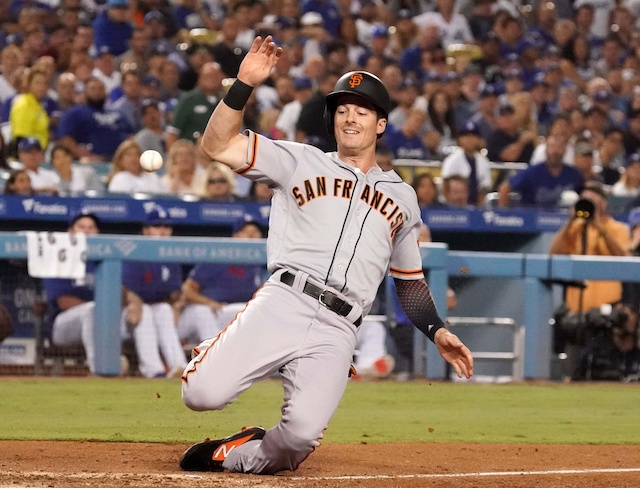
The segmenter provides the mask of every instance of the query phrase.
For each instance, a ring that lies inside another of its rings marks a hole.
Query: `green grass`
[[[325,436],[325,443],[415,441],[449,442],[620,444],[638,444],[640,428],[640,390],[637,385],[599,384],[539,384],[495,385],[436,383],[355,382],[350,384]],[[259,424],[269,427],[278,421],[283,392],[278,381],[266,381],[256,385],[223,411],[198,413],[190,411],[181,402],[179,381],[131,379],[89,379],[14,378],[0,380],[0,414],[3,421],[0,439],[17,439],[70,440],[95,439],[112,441],[191,442],[207,437],[225,436],[245,425]]]

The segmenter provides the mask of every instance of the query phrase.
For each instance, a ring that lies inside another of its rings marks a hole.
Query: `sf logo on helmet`
[[[353,88],[360,85],[363,78],[363,76],[360,72],[355,74],[351,75],[349,82],[350,87]]]

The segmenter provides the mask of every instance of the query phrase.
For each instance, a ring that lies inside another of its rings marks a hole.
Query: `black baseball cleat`
[[[213,440],[207,440],[196,444],[187,449],[180,459],[180,469],[187,471],[199,471],[220,472],[224,470],[222,463],[231,452],[237,447],[249,441],[262,439],[267,431],[261,427],[253,427],[243,428],[241,431],[223,439]]]

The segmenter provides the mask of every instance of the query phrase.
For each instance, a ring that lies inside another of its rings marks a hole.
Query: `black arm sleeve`
[[[394,278],[398,298],[400,303],[411,322],[433,342],[435,334],[440,328],[444,328],[445,326],[436,309],[429,287],[424,279],[414,280],[405,280]]]

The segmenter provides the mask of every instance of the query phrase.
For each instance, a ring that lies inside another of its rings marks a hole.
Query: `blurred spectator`
[[[173,109],[179,98],[183,92],[179,87],[180,72],[176,63],[165,58],[160,65],[159,73],[160,87],[160,99]]]
[[[124,72],[133,70],[137,71],[139,75],[144,76],[148,71],[147,57],[149,45],[149,35],[147,30],[144,26],[134,27],[129,43],[129,49],[118,58],[118,64],[121,72]]]
[[[216,336],[244,307],[264,281],[266,272],[264,265],[246,265],[215,263],[198,263],[191,271],[181,287],[187,303],[178,322],[178,332],[181,340],[188,343],[198,343]],[[243,218],[234,223],[231,235],[233,239],[259,239],[263,237],[262,230],[255,220]]]
[[[385,143],[388,148],[396,159],[418,159],[425,160],[430,158],[432,154],[426,146],[427,136],[422,136],[421,131],[426,119],[425,113],[422,110],[412,109],[400,128],[393,126],[388,126],[385,136]]]
[[[55,145],[51,151],[51,164],[59,177],[59,181],[57,185],[57,193],[61,196],[74,196],[88,191],[101,193],[104,191],[104,187],[100,181],[98,176],[93,167],[85,164],[81,165],[73,164],[73,156],[71,151],[63,145]]]
[[[336,0],[302,0],[300,7],[300,13],[303,17],[305,13],[312,12],[316,12],[320,14],[324,24],[325,28],[330,35],[334,37],[338,34],[338,30],[341,17],[340,8]],[[361,8],[361,16],[363,7],[368,6],[373,3],[371,0],[364,0],[360,2]]]
[[[205,194],[207,171],[197,164],[196,157],[196,147],[194,143],[185,139],[179,139],[173,144],[168,152],[166,164],[167,170],[166,174],[161,179],[163,185],[173,194],[182,195],[186,194],[202,196]]]
[[[326,95],[332,91],[334,86],[338,79],[338,75],[334,73],[323,73],[317,80],[317,89],[302,106],[296,129],[296,141],[300,142],[304,142],[315,146],[326,152],[335,150],[336,146],[335,139],[327,133],[327,129],[324,123],[319,123],[324,119],[325,99]]]
[[[56,100],[61,116],[69,109],[79,103],[79,98],[77,92],[77,85],[78,81],[75,75],[70,72],[64,72],[58,76],[55,86],[55,93],[57,96]]]
[[[486,84],[479,93],[478,108],[475,114],[471,117],[471,121],[478,126],[480,134],[483,140],[487,141],[492,131],[497,127],[496,122],[496,107],[498,103],[498,99],[495,87],[490,84]]]
[[[599,142],[598,149],[594,157],[594,164],[601,168],[601,172],[605,184],[612,185],[616,183],[620,177],[624,153],[623,138],[623,134],[622,130],[616,127],[610,127],[598,135],[591,138]]]
[[[597,76],[601,76],[606,77],[610,70],[621,67],[624,56],[624,48],[617,37],[614,35],[609,35],[604,41],[601,55],[594,63],[594,68]]]
[[[629,251],[631,256],[638,257],[640,256],[640,207],[633,207],[629,213],[627,221],[630,231],[630,236]],[[640,310],[640,283],[636,282],[623,284],[624,303],[630,304],[633,310]]]
[[[74,155],[74,159],[84,162],[97,161],[109,161],[120,143],[126,138],[130,130],[124,119],[119,113],[104,109],[106,94],[104,84],[96,78],[92,77],[86,82],[85,90],[86,102],[71,108],[62,116],[57,133],[59,143],[70,148]]]
[[[496,128],[492,131],[487,140],[488,156],[489,160],[495,162],[526,162],[530,160],[534,149],[534,135],[528,131],[519,131],[514,119],[515,109],[507,100],[502,100],[496,108]]]
[[[202,66],[198,79],[198,86],[181,97],[175,108],[171,124],[167,129],[167,148],[170,149],[173,143],[179,139],[186,139],[193,142],[204,130],[210,116],[220,99],[222,86],[223,74],[220,67],[217,63],[207,63]]]
[[[172,16],[178,29],[185,29],[187,30],[203,28],[207,28],[216,29],[216,24],[215,20],[211,18],[207,3],[200,0],[178,0],[173,7],[172,12]]]
[[[286,104],[280,112],[275,125],[276,131],[276,138],[292,141],[295,141],[296,132],[296,128],[303,105],[309,99],[313,92],[313,82],[309,77],[301,76],[293,79],[294,91],[294,100]]]
[[[162,184],[160,178],[156,172],[147,172],[142,169],[139,161],[141,154],[140,147],[132,137],[122,142],[115,151],[112,164],[112,169],[107,179],[108,191],[112,193],[117,193],[132,194],[137,192],[153,194],[162,194],[169,192]]]
[[[462,14],[458,13],[454,10],[454,0],[437,0],[437,7],[435,11],[431,12],[426,12],[413,18],[414,23],[420,27],[427,25],[433,25],[437,26],[440,34],[440,41],[445,49],[450,45],[456,43],[473,43],[474,39],[470,28],[466,18]]]
[[[208,200],[219,201],[233,201],[237,199],[234,194],[236,185],[235,174],[230,170],[228,166],[215,162],[211,162],[207,171],[207,181],[204,198]]]
[[[579,191],[585,184],[581,173],[575,167],[565,164],[562,159],[566,148],[566,140],[558,136],[547,137],[546,159],[544,163],[533,165],[524,170],[517,173],[508,180],[503,181],[499,188],[499,206],[508,206],[510,202],[510,192],[517,192],[520,196],[520,204],[524,206],[533,206],[551,208],[558,205],[562,194],[565,190]]]
[[[12,170],[5,183],[3,194],[7,195],[30,196],[34,194],[29,175],[26,170]]]
[[[126,52],[128,48],[129,41],[132,35],[133,29],[132,22],[128,19],[132,18],[133,11],[129,4],[129,0],[107,0],[105,9],[98,13],[93,22],[94,38],[94,43],[97,49],[103,46],[108,46],[111,53],[115,56],[119,56]]]
[[[7,145],[3,136],[1,132],[0,133],[0,170],[3,169],[8,169],[10,168],[9,164],[7,160],[8,156],[8,150]]]
[[[144,99],[141,104],[141,121],[143,127],[134,137],[143,152],[150,149],[158,151],[165,158],[164,132],[163,117],[157,100],[149,99]]]
[[[412,186],[416,192],[419,206],[421,209],[425,208],[441,206],[438,193],[438,188],[435,182],[432,174],[428,172],[426,172],[415,175],[412,181]]]
[[[624,148],[627,155],[635,153],[640,147],[640,108],[630,107],[627,116],[627,126],[623,134],[623,138]]]
[[[221,69],[225,76],[235,78],[237,75],[240,64],[247,52],[245,49],[236,45],[235,40],[239,33],[239,26],[237,21],[234,16],[230,15],[224,18],[220,27],[219,39],[211,48],[211,52],[216,62],[220,64]]]
[[[0,102],[4,103],[8,99],[16,95],[17,91],[14,85],[14,76],[17,70],[25,64],[25,61],[21,51],[16,45],[7,45],[0,53]]]
[[[159,377],[178,378],[186,367],[186,358],[179,339],[176,327],[179,304],[181,300],[182,270],[180,263],[142,262],[131,262],[127,261],[123,263],[122,275],[123,293],[127,302],[122,314],[122,326],[142,330],[136,332],[136,342],[141,342],[136,349],[145,348],[145,361],[139,366],[144,377]],[[142,235],[151,238],[167,238],[172,236],[173,230],[167,211],[156,204],[146,215],[142,228]]]
[[[418,87],[418,83],[411,78],[403,79],[395,92],[396,107],[391,110],[388,117],[388,126],[393,127],[397,129],[401,129],[408,118],[419,94]]]
[[[459,147],[444,159],[441,168],[441,176],[444,182],[449,177],[460,175],[468,180],[468,205],[479,206],[483,205],[487,192],[491,189],[492,179],[489,160],[479,152],[484,146],[484,142],[481,137],[479,128],[470,120],[459,128],[457,142]]]
[[[418,27],[418,32],[414,43],[405,49],[401,54],[399,64],[405,76],[412,75],[419,79],[423,79],[430,71],[429,66],[425,66],[425,58],[432,62],[434,58],[441,56],[444,51],[440,40],[438,27],[432,23],[428,23]]]
[[[357,66],[366,66],[368,59],[372,56],[377,56],[381,58],[385,66],[395,62],[389,43],[389,28],[384,24],[375,24],[370,28],[371,32],[369,36],[369,41],[365,44],[365,50],[357,61]]]
[[[561,137],[567,141],[565,153],[563,156],[563,162],[567,164],[573,164],[574,160],[574,145],[576,140],[571,121],[568,115],[560,114],[553,119],[549,127],[547,137]],[[530,160],[529,164],[538,164],[544,162],[546,158],[546,138],[536,145]]]
[[[442,178],[441,192],[442,202],[445,206],[453,207],[464,208],[468,207],[469,197],[469,180],[464,176],[457,174],[453,174]]]
[[[96,46],[96,52],[94,58],[94,67],[91,73],[91,75],[102,81],[104,83],[106,92],[109,97],[114,90],[118,90],[122,82],[122,75],[118,70],[116,64],[116,59],[113,53],[112,48],[106,45]]]
[[[628,156],[625,169],[620,178],[611,188],[611,195],[623,197],[634,197],[640,195],[640,153],[636,152]]]
[[[36,137],[39,141],[42,148],[46,148],[49,141],[49,116],[41,103],[46,95],[49,88],[47,76],[44,72],[36,70],[30,70],[26,77],[25,90],[23,94],[16,96],[11,105],[10,117],[9,117],[13,141],[16,145],[22,138],[29,137]]]
[[[107,105],[108,109],[119,113],[126,122],[132,134],[139,132],[142,128],[142,116],[141,82],[140,75],[135,71],[128,71],[123,74],[121,83],[122,95],[114,101]]]
[[[347,14],[342,17],[339,27],[339,38],[346,43],[347,51],[347,55],[350,65],[356,66],[359,58],[365,51],[365,47],[358,41],[358,33],[355,16]]]
[[[262,203],[269,203],[273,195],[273,191],[266,183],[255,181],[254,180],[251,184],[248,197],[252,201]]]
[[[574,148],[574,155],[573,164],[581,173],[585,182],[594,182],[603,183],[602,175],[598,172],[594,166],[594,152],[593,147],[588,139],[582,137],[577,139]]]
[[[56,194],[58,185],[60,179],[56,172],[46,168],[40,167],[44,160],[43,149],[38,139],[34,137],[26,137],[21,139],[17,146],[18,154],[18,158],[29,175],[33,189],[37,193],[45,193]]]
[[[455,139],[457,135],[457,129],[455,119],[455,113],[449,98],[443,90],[436,90],[431,96],[428,101],[427,112],[427,118],[424,125],[424,141],[432,157],[442,160],[447,154],[448,149],[455,145]]]
[[[209,46],[199,43],[193,43],[185,50],[187,64],[186,68],[181,70],[180,80],[178,85],[181,90],[190,91],[198,87],[199,79],[199,74],[205,64],[215,62],[210,50]],[[156,51],[159,54],[163,54],[165,60],[168,53],[165,49],[160,52]],[[156,72],[150,65],[150,73],[156,76]],[[158,60],[157,67],[159,68],[161,64]],[[225,76],[221,73],[221,79]]]

